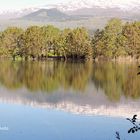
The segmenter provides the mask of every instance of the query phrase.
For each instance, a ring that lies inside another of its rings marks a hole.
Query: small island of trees
[[[101,58],[110,59],[115,59],[119,57],[131,57],[139,60],[140,54],[140,22],[131,22],[123,23],[120,19],[112,18],[107,24],[104,29],[96,31],[92,37],[85,28],[81,27],[74,29],[67,29],[61,30],[51,25],[45,26],[39,27],[41,26],[31,26],[24,30],[22,28],[14,27],[10,27],[0,33],[0,58],[10,58],[14,59],[19,58],[26,60],[30,59],[35,60],[40,60],[47,59],[48,57],[68,59],[82,59],[89,60]]]

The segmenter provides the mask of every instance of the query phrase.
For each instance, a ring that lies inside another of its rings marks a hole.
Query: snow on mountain
[[[25,15],[29,14],[36,11],[40,9],[39,7],[29,7],[31,8],[19,9],[14,9],[4,10],[0,10],[0,19],[5,19],[14,18],[18,18]]]
[[[69,0],[69,1],[62,3],[55,4],[51,5],[46,5],[35,7],[28,8],[15,10],[5,10],[7,11],[0,10],[0,18],[17,18],[31,13],[41,9],[47,9],[56,8],[61,11],[66,12],[66,13],[70,11],[74,11],[85,8],[99,8],[106,9],[113,8],[117,8],[124,11],[128,11],[135,12],[140,11],[140,0]]]
[[[140,1],[138,0],[73,0],[63,3],[55,5],[49,5],[43,6],[47,8],[51,7],[56,8],[62,11],[72,11],[84,8],[91,8],[95,7],[106,8],[118,8],[122,10],[126,10],[124,11],[135,9],[135,10],[140,9]]]

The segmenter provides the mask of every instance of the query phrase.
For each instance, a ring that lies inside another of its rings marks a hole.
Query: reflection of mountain
[[[115,103],[109,101],[100,90],[98,91],[91,87],[90,86],[90,90],[87,95],[81,95],[83,94],[76,95],[72,92],[65,92],[62,90],[60,90],[56,93],[51,94],[53,95],[47,95],[40,92],[36,94],[34,93],[28,92],[28,91],[24,89],[16,91],[9,91],[3,88],[1,88],[0,93],[0,102],[4,103],[17,104],[29,105],[29,106],[49,109],[54,109],[61,110],[72,113],[76,114],[95,115],[101,115],[115,117],[130,117],[134,114],[137,113],[139,117],[140,115],[140,108],[139,110],[140,103],[139,101],[135,101],[129,100],[122,98],[120,102],[118,103],[113,102]],[[92,92],[94,89],[94,93]]]
[[[94,64],[88,63],[67,63],[54,61],[40,62],[21,62],[1,61],[0,78],[1,87],[0,88],[0,99],[2,102],[15,103],[23,104],[33,106],[49,108],[55,108],[63,110],[74,113],[103,115],[116,116],[116,111],[118,116],[130,117],[134,114],[140,115],[139,107],[140,105],[139,101],[140,95],[140,89],[139,82],[140,84],[140,79],[137,75],[137,66],[134,64],[127,64],[103,63],[98,63]],[[138,100],[132,100],[136,98]]]

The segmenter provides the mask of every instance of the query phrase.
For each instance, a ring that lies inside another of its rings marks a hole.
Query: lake
[[[71,62],[63,62],[55,61],[39,62],[33,61],[25,62],[3,61],[1,59],[0,64],[0,139],[5,140],[79,140],[117,140],[116,136],[116,132],[118,132],[122,140],[140,140],[140,132],[132,133],[128,134],[128,130],[134,125],[125,118],[132,118],[136,113],[138,118],[140,120],[140,76],[137,75],[140,69],[138,69],[138,64],[128,63],[119,63],[103,62],[93,63]]]

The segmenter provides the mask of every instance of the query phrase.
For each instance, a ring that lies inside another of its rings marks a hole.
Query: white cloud
[[[69,0],[67,3],[67,7],[71,7],[68,9],[86,8],[84,7],[90,8],[94,6],[97,6],[105,8],[109,7],[114,8],[116,8],[117,7],[125,10],[128,9],[138,8],[139,10],[140,6],[140,0]]]
[[[29,7],[37,6],[49,4],[52,4],[64,2],[69,4],[69,1],[72,1],[70,2],[74,4],[72,5],[80,4],[81,6],[85,4],[90,6],[90,5],[106,7],[121,7],[122,9],[124,8],[128,8],[132,7],[131,8],[135,7],[140,6],[140,0],[0,0],[0,10],[15,9],[17,9]]]

